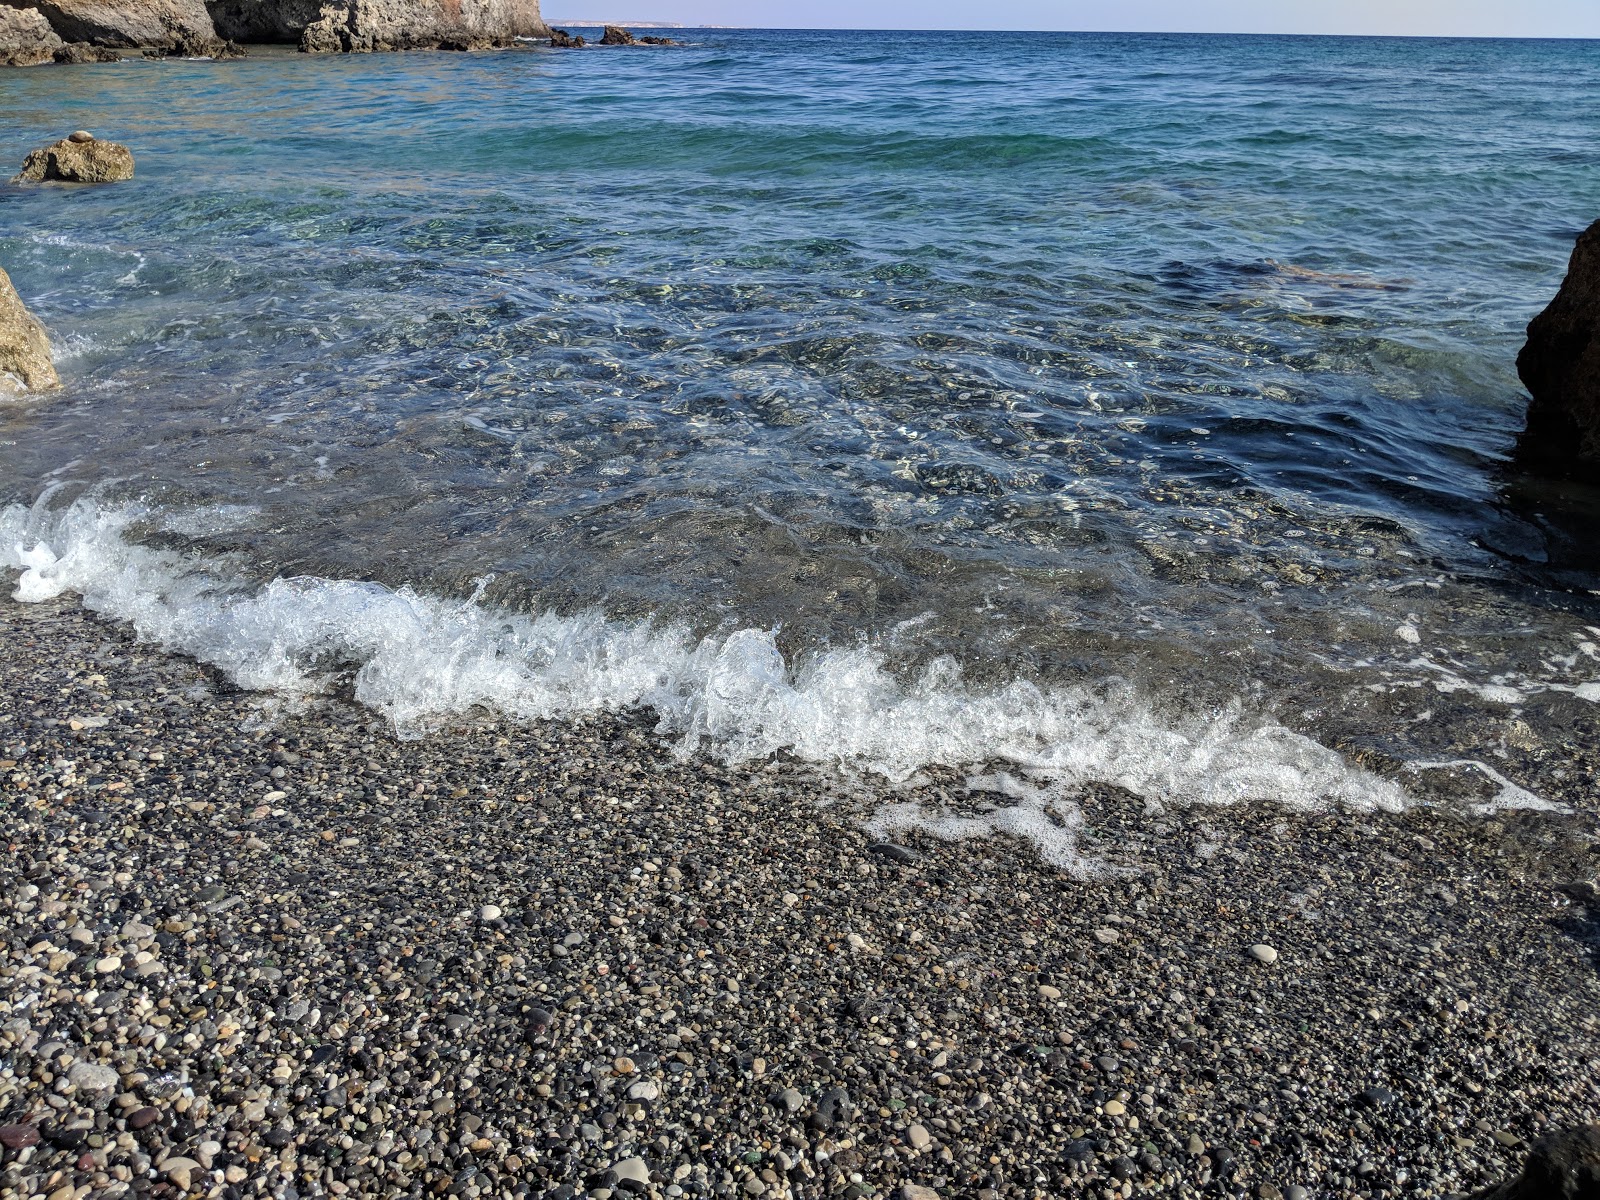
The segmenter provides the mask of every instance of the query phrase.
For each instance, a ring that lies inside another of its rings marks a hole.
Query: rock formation
[[[53,366],[48,338],[42,326],[25,307],[5,272],[0,269],[0,392],[47,389],[59,385],[59,379]]]
[[[545,38],[551,35],[540,14],[539,0],[209,0],[0,0],[0,65],[31,65],[52,61],[67,43],[84,43],[84,49],[68,51],[59,61],[97,61],[94,49],[136,48],[189,57],[229,58],[241,53],[233,43],[267,42],[294,43],[311,52],[348,52],[428,48],[471,49],[508,45],[516,38]]]
[[[26,6],[42,13],[57,36],[64,42],[85,42],[95,46],[114,48],[170,48],[186,37],[208,40],[218,36],[202,0],[26,0]],[[23,7],[24,0],[0,0],[15,7]]]
[[[1554,299],[1528,326],[1526,343],[1517,360],[1518,373],[1532,397],[1525,430],[1518,445],[1518,461],[1536,473],[1561,476],[1583,476],[1600,481],[1600,222],[1596,222],[1578,237],[1565,280]]]
[[[123,57],[115,50],[103,47],[98,47],[85,42],[77,42],[67,44],[55,52],[54,61],[60,64],[81,64],[119,62]]]
[[[677,45],[672,38],[653,36],[635,36],[627,29],[612,25],[605,25],[600,44],[609,46],[622,45],[630,46],[639,45]]]
[[[587,44],[585,38],[580,35],[573,35],[566,30],[558,29],[552,29],[549,44],[553,48],[582,48]]]
[[[550,37],[550,31],[541,18],[537,0],[332,0],[322,5],[317,19],[305,27],[300,40],[301,49],[310,52],[361,52],[429,48],[453,48],[472,49],[508,44],[517,37]]]
[[[134,173],[134,160],[130,150],[120,144],[95,138],[85,131],[78,131],[54,145],[31,152],[24,161],[22,169],[12,182],[36,182],[53,181],[83,183],[103,183],[131,179]]]
[[[51,62],[64,47],[63,41],[52,29],[45,16],[36,9],[23,9],[0,6],[0,65],[13,67],[30,66]]]
[[[1477,1194],[1472,1200],[1600,1200],[1600,1126],[1591,1125],[1558,1132],[1541,1139],[1532,1148],[1521,1174],[1514,1179]]]

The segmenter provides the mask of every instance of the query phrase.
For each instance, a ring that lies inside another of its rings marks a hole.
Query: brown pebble
[[[37,1127],[29,1124],[0,1125],[0,1144],[11,1150],[18,1150],[37,1145],[40,1140],[40,1133]]]
[[[78,130],[70,134],[68,140],[72,142],[81,144],[91,142],[95,140],[93,135],[89,132],[84,130]]]
[[[126,1119],[128,1127],[135,1130],[143,1129],[159,1120],[161,1114],[158,1109],[151,1107],[143,1107],[130,1114]]]

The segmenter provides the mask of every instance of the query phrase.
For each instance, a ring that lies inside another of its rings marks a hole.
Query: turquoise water
[[[1558,286],[1574,234],[1600,214],[1600,43],[1084,35],[685,31],[682,49],[308,58],[272,50],[239,63],[146,63],[0,74],[0,161],[82,126],[133,147],[139,176],[115,188],[0,188],[0,260],[55,336],[65,388],[58,398],[0,413],[0,503],[141,507],[116,537],[228,564],[238,579],[362,580],[511,611],[678,623],[693,637],[766,629],[791,674],[828,649],[868,647],[891,676],[949,657],[970,680],[1100,686],[1115,678],[1189,713],[1238,701],[1323,737],[1318,715],[1349,687],[1435,687],[1442,671],[1498,721],[1511,695],[1582,694],[1595,676],[1593,596],[1532,584],[1504,548],[1538,556],[1537,539],[1506,506],[1506,468],[1525,402],[1512,365],[1524,325]],[[1365,733],[1390,750],[1389,714]]]

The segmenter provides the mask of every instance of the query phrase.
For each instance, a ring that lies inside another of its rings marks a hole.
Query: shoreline
[[[1189,808],[1152,815],[1127,793],[1095,788],[1082,804],[1095,838],[1138,873],[1086,882],[1049,867],[1017,841],[906,839],[907,854],[876,850],[862,823],[889,796],[782,761],[733,767],[673,759],[643,723],[622,717],[519,727],[486,720],[400,743],[381,717],[334,698],[293,709],[150,646],[65,599],[27,606],[1,600],[0,786],[8,804],[8,954],[0,984],[0,1125],[35,1131],[1,1137],[0,1195],[406,1195],[900,1196],[1223,1195],[1453,1195],[1511,1176],[1542,1133],[1600,1119],[1600,909],[1558,889],[1600,868],[1594,815],[1519,812],[1484,820],[1421,807],[1398,815]]]

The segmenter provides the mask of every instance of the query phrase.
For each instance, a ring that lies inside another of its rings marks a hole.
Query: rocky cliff
[[[225,41],[293,43],[310,52],[350,52],[429,48],[474,48],[506,44],[516,37],[546,37],[550,33],[540,14],[539,0],[211,0],[46,0],[0,0],[0,64],[22,66],[52,61],[62,43],[84,43],[98,47],[150,48],[188,54],[220,53]]]

